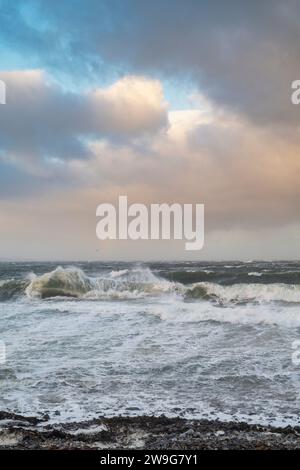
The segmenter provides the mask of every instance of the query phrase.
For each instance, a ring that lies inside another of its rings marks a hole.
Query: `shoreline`
[[[89,421],[55,424],[48,424],[48,415],[41,418],[33,417],[27,417],[7,412],[0,412],[0,449],[30,450],[39,449],[61,450],[90,449],[98,450],[105,449],[180,449],[201,450],[234,449],[253,450],[300,449],[300,426],[279,427],[250,424],[243,422],[224,422],[217,420],[192,420],[181,418],[174,418],[146,416],[133,417],[119,416],[108,418],[100,417]]]

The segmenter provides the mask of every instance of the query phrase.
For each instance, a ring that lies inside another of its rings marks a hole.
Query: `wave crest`
[[[197,283],[186,290],[185,297],[188,299],[201,299],[214,301],[224,305],[228,304],[265,303],[275,302],[300,303],[300,285],[272,284],[236,284],[229,286],[224,286],[213,283]]]
[[[134,268],[108,272],[103,272],[99,277],[91,277],[85,274],[81,269],[72,266],[66,268],[60,267],[39,276],[32,273],[28,279],[15,279],[0,281],[0,301],[8,300],[25,294],[30,298],[36,298],[45,299],[53,297],[71,297],[77,299],[111,300],[116,299],[136,299],[149,296],[176,295],[187,302],[194,301],[204,301],[221,306],[235,305],[251,303],[271,303],[275,302],[296,304],[300,302],[300,285],[277,283],[270,284],[250,283],[238,283],[230,285],[223,285],[212,282],[199,282],[188,285],[163,278],[156,275],[148,268]]]
[[[123,270],[118,272],[112,271],[108,276],[102,277],[88,277],[83,271],[78,268],[72,267],[66,268],[58,267],[55,270],[40,276],[34,276],[26,290],[27,296],[33,298],[37,297],[42,299],[59,296],[79,298],[98,299],[107,299],[138,298],[147,295],[153,295],[176,290],[175,284],[166,280],[160,279],[153,274],[150,269],[143,269]]]
[[[12,280],[5,280],[0,282],[0,301],[4,301],[8,300],[13,299],[23,294],[24,294],[25,290],[29,283],[29,282],[30,281],[26,280],[10,279]]]
[[[59,296],[74,297],[80,297],[93,288],[91,280],[85,275],[83,271],[78,268],[73,267],[67,268],[57,267],[56,269],[48,273],[38,276],[33,275],[30,283],[26,290],[27,297],[35,297],[46,298]]]

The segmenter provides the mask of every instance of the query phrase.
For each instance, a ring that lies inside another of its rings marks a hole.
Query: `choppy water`
[[[299,424],[300,366],[292,363],[293,341],[300,340],[300,263],[227,262],[223,263],[168,263],[141,265],[121,263],[81,263],[57,265],[52,263],[0,263],[0,340],[6,344],[6,364],[0,364],[0,409],[31,415],[46,412],[56,421],[86,419],[93,416],[123,414],[131,415],[163,413],[188,417],[213,417],[285,424]]]

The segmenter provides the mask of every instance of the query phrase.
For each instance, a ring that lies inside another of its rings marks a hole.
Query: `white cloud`
[[[125,77],[109,87],[89,91],[84,94],[64,93],[57,85],[51,84],[41,70],[5,72],[0,73],[0,78],[6,81],[7,89],[7,104],[0,115],[1,158],[7,163],[15,164],[26,171],[47,177],[56,171],[56,162],[73,158],[85,158],[90,154],[87,142],[100,137],[123,139],[155,132],[167,124],[167,105],[164,99],[160,82],[143,77]]]
[[[2,154],[7,163],[10,158],[14,165],[22,165],[42,181],[51,175],[55,183],[62,183],[55,196],[45,183],[43,194],[38,198],[2,202],[0,215],[5,228],[6,243],[10,245],[9,234],[28,223],[31,227],[22,229],[30,239],[39,238],[41,253],[49,243],[53,253],[61,249],[61,228],[64,232],[63,240],[73,237],[69,248],[76,256],[83,257],[98,245],[94,239],[95,209],[100,202],[114,202],[120,194],[127,194],[131,202],[160,202],[205,203],[208,252],[211,256],[217,244],[218,236],[224,233],[222,249],[233,253],[239,241],[239,247],[252,243],[251,257],[257,252],[262,231],[295,225],[298,221],[300,192],[299,187],[300,165],[298,155],[299,141],[296,130],[287,133],[268,128],[261,128],[227,112],[217,109],[208,102],[202,108],[199,100],[199,108],[168,112],[160,82],[142,77],[126,77],[109,87],[91,91],[82,96],[65,94],[47,82],[41,71],[11,74],[13,87],[11,121],[2,120],[3,127],[0,131],[7,151]],[[134,246],[125,251],[128,259],[136,251]],[[47,232],[47,220],[51,221],[51,238]],[[245,234],[258,232],[256,238]],[[172,257],[178,250],[172,245]],[[293,237],[294,252],[298,248]],[[165,252],[161,245],[156,252]]]
[[[90,105],[95,114],[95,121],[101,122],[103,127],[109,132],[117,126],[120,131],[131,133],[156,130],[167,123],[167,104],[164,99],[161,83],[157,80],[152,80],[145,77],[137,76],[127,76],[105,89],[97,89],[92,93],[89,94]]]

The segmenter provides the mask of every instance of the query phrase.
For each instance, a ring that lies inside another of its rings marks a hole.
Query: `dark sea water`
[[[0,409],[33,415],[48,412],[53,421],[82,420],[95,416],[158,414],[196,418],[200,417],[242,420],[278,424],[299,424],[300,368],[295,358],[300,345],[300,262],[151,263],[147,264],[97,263],[0,263],[0,339],[6,350],[6,361],[0,364]]]

